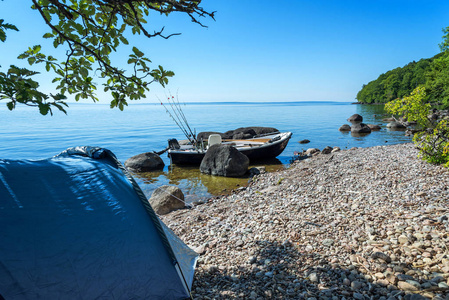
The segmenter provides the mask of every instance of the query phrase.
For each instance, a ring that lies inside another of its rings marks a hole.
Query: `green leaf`
[[[11,111],[14,109],[15,105],[13,101],[9,102],[7,104],[8,109]]]
[[[28,59],[28,63],[31,65],[33,65],[35,63],[36,59],[35,57],[29,57]]]
[[[54,36],[54,34],[52,33],[45,33],[43,36],[43,38],[53,38]]]
[[[144,53],[139,50],[138,48],[134,47],[133,46],[132,50],[137,57],[141,57],[144,56]]]

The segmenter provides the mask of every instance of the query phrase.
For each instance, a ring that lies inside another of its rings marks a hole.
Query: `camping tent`
[[[38,161],[22,160],[0,160],[0,299],[98,299],[181,299],[190,298],[190,291],[197,254],[189,248],[159,220],[138,185],[112,153],[105,149],[86,147],[71,148],[52,158]]]

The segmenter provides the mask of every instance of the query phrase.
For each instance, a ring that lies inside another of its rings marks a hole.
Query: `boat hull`
[[[240,152],[248,157],[251,163],[258,161],[264,160],[271,159],[276,157],[282,153],[286,147],[292,134],[289,132],[283,134],[279,140],[268,143],[264,143],[263,145],[250,147],[240,147],[236,144],[236,149]],[[206,150],[184,150],[169,150],[168,155],[170,159],[172,164],[181,165],[199,165],[206,154]],[[224,143],[225,144],[232,144],[232,142]]]

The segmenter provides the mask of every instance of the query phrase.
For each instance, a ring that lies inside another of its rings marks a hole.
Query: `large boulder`
[[[162,215],[167,214],[172,211],[186,207],[185,206],[184,195],[180,189],[175,186],[171,186],[165,185],[156,189],[153,193],[149,201],[152,207],[157,214]]]
[[[207,151],[201,163],[200,167],[200,171],[206,174],[230,177],[239,177],[243,175],[248,171],[249,161],[248,157],[241,153],[236,149],[229,145],[217,144],[210,147]]]
[[[145,172],[157,170],[162,170],[165,165],[162,159],[157,154],[150,152],[139,154],[130,158],[125,161],[125,167],[134,172]]]
[[[351,133],[362,134],[367,133],[371,133],[371,130],[369,126],[363,123],[354,123],[351,127]]]
[[[254,137],[256,134],[255,130],[250,127],[244,127],[233,130],[230,130],[224,133],[223,136],[224,139],[248,139]]]
[[[275,128],[271,127],[249,127],[252,129],[256,132],[257,135],[267,134],[272,133],[279,132],[279,130]]]
[[[363,117],[362,116],[358,114],[355,114],[353,115],[346,120],[352,123],[357,122],[361,122],[363,121]]]

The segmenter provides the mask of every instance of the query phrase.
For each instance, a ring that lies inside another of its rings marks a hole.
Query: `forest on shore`
[[[442,105],[444,107],[449,107],[449,51],[440,45],[442,52],[432,57],[411,62],[403,67],[399,67],[382,74],[375,80],[363,85],[362,89],[358,92],[356,98],[358,102],[367,104],[382,103],[386,103],[392,100],[410,95],[413,90],[419,86],[424,86],[426,90],[426,101],[430,103]]]

